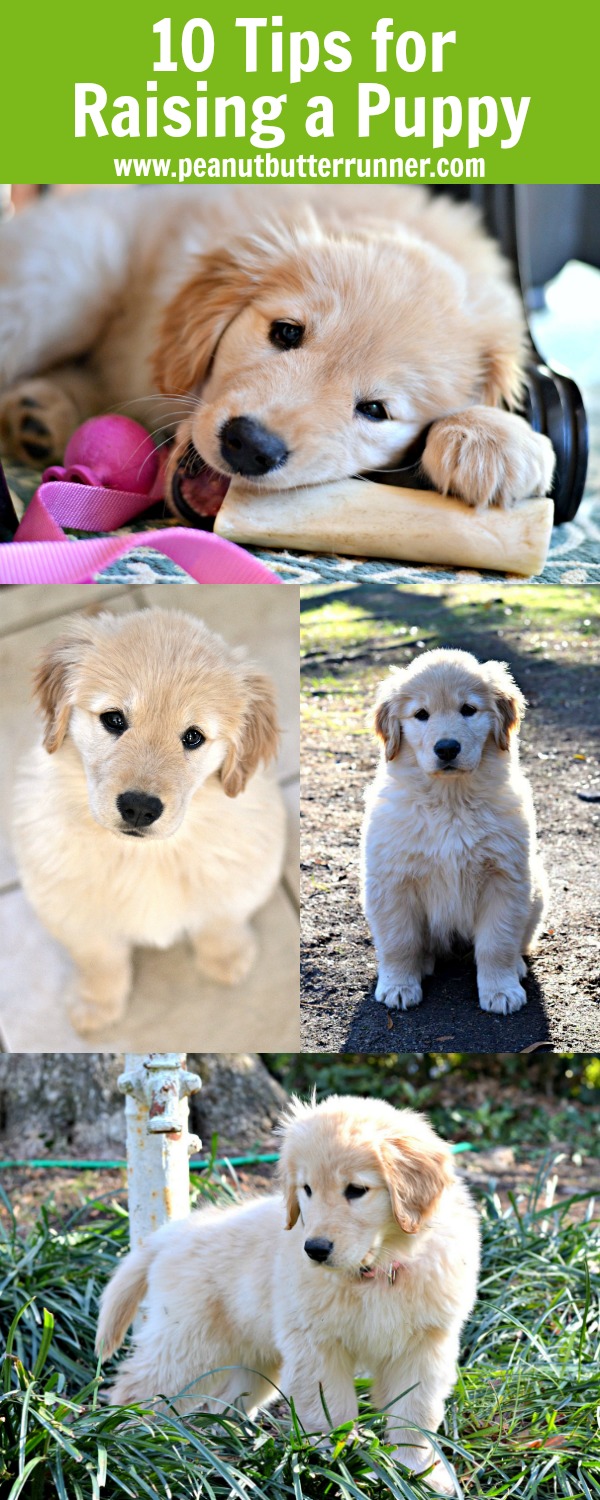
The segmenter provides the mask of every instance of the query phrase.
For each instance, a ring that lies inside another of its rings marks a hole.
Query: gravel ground
[[[557,1051],[592,1051],[600,1045],[599,801],[581,799],[600,797],[600,590],[471,587],[437,592],[368,586],[329,592],[307,588],[301,592],[304,619],[301,860],[302,878],[302,1050],[335,1052],[438,1051],[516,1052],[545,1045]],[[417,1010],[390,1012],[374,1002],[375,953],[358,901],[358,841],[365,789],[377,765],[378,746],[365,724],[377,684],[390,665],[407,663],[417,651],[439,645],[461,646],[483,659],[500,658],[509,664],[529,703],[521,735],[521,758],[533,785],[541,849],[552,889],[548,925],[529,967],[526,1008],[508,1018],[486,1014],[478,1006],[474,965],[470,954],[438,963],[435,974],[425,982],[423,1003]],[[351,611],[353,619],[332,621],[332,609]]]

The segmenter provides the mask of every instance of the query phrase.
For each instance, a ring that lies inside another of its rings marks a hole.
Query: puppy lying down
[[[45,721],[44,741],[21,764],[15,794],[14,837],[24,888],[44,925],[68,950],[78,970],[78,996],[72,1009],[72,1021],[84,1035],[121,1018],[131,984],[131,951],[136,944],[165,948],[186,936],[192,943],[200,973],[225,984],[236,984],[248,974],[257,949],[249,918],[268,900],[279,879],[284,851],[284,809],[277,786],[260,769],[278,750],[278,728],[274,689],[269,678],[190,614],[157,609],[76,619],[67,634],[52,642],[39,660],[34,684]]]
[[[457,495],[474,506],[509,506],[521,498],[548,493],[554,464],[552,445],[509,409],[519,400],[526,346],[524,314],[507,265],[471,207],[414,187],[337,186],[334,193],[284,186],[122,188],[49,199],[0,226],[0,434],[14,455],[41,467],[61,459],[68,436],[85,418],[105,410],[123,410],[149,426],[177,434],[167,484],[177,488],[179,514],[215,514],[234,476],[262,496],[400,466],[418,435],[428,432],[421,465],[432,489]]]
[[[111,1392],[115,1403],[146,1402],[157,1396],[175,1398],[180,1412],[201,1406],[220,1413],[234,1403],[250,1413],[284,1393],[308,1432],[322,1432],[357,1417],[356,1373],[371,1373],[373,1408],[387,1411],[388,1434],[400,1461],[415,1471],[429,1470],[428,1482],[437,1493],[454,1493],[454,1484],[419,1427],[435,1433],[455,1379],[461,1329],[475,1301],[478,1267],[478,1222],[466,1188],[455,1177],[450,1151],[421,1116],[375,1100],[333,1097],[315,1106],[294,1101],[282,1125],[281,1193],[228,1209],[208,1208],[169,1224],[124,1259],[102,1295],[96,1349],[105,1360],[120,1345],[142,1299],[146,1313]]]
[[[421,978],[433,972],[436,955],[448,952],[455,937],[474,943],[480,1007],[506,1015],[526,1005],[522,979],[527,971],[522,955],[530,952],[542,925],[546,903],[546,879],[536,848],[535,815],[530,787],[519,765],[517,734],[526,703],[504,663],[493,661],[482,664],[465,651],[442,649],[422,654],[407,669],[395,670],[379,689],[374,725],[383,743],[383,757],[375,780],[368,792],[362,839],[363,906],[374,938],[379,968],[376,999],[391,1007],[410,1008],[422,1002]]]

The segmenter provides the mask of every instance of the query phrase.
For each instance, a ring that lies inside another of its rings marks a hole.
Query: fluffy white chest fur
[[[85,775],[76,749],[67,741],[51,758],[38,746],[22,764],[15,792],[15,840],[26,892],[48,928],[67,946],[77,945],[85,929],[91,926],[129,943],[163,948],[225,919],[241,924],[267,900],[279,877],[283,855],[284,811],[278,788],[269,776],[259,772],[234,801],[225,795],[217,775],[212,776],[193,797],[182,824],[169,838],[154,842],[121,838],[95,821],[89,810]]]
[[[423,904],[432,946],[438,952],[448,948],[455,935],[472,942],[483,880],[491,870],[513,867],[527,858],[531,841],[530,823],[513,815],[522,805],[533,811],[529,786],[515,761],[511,762],[493,804],[485,799],[486,768],[466,780],[425,783],[418,770],[400,775],[395,764],[382,766],[367,795],[363,842],[363,900],[371,904],[384,889],[411,881]]]

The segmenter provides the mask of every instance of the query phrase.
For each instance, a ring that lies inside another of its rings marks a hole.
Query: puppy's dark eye
[[[419,721],[424,722],[428,720],[430,716],[428,710],[422,709],[415,713],[414,717]]]
[[[369,1190],[367,1186],[360,1186],[353,1184],[349,1184],[344,1191],[345,1198],[349,1201],[363,1197]]]
[[[305,1184],[304,1187],[304,1191],[309,1199],[312,1195],[312,1190],[309,1186]]]
[[[126,719],[122,712],[116,711],[108,711],[100,714],[100,721],[108,732],[117,737],[124,733],[128,728],[128,724]]]
[[[301,344],[305,331],[304,326],[285,321],[274,321],[271,325],[269,336],[271,343],[276,347],[287,350],[296,348]]]
[[[463,717],[471,717],[477,713],[477,709],[475,706],[465,703],[460,707],[460,712]]]
[[[389,419],[388,413],[384,403],[377,401],[366,401],[357,403],[356,408],[356,413],[374,422],[380,422]]]
[[[198,748],[205,742],[205,737],[201,731],[195,726],[190,726],[181,737],[181,741],[185,749],[191,750]]]

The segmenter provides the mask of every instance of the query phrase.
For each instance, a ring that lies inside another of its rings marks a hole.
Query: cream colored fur
[[[193,944],[200,972],[227,985],[244,979],[257,950],[249,919],[269,898],[279,878],[284,851],[284,809],[277,786],[259,767],[276,753],[278,734],[274,689],[269,678],[188,613],[158,609],[76,619],[67,634],[49,645],[38,664],[36,686],[46,725],[44,741],[21,764],[15,792],[14,841],[25,891],[48,930],[68,949],[78,969],[78,994],[72,1009],[73,1022],[84,1035],[120,1019],[131,983],[131,950],[136,944],[165,948],[187,936]],[[164,809],[157,821],[131,838],[117,806],[117,797],[131,789],[160,799]],[[101,723],[100,713],[122,710],[130,727],[116,739]],[[181,736],[194,725],[206,736],[200,748],[184,749]]]
[[[122,409],[153,428],[165,425],[178,434],[171,470],[191,441],[209,466],[230,474],[219,445],[220,430],[229,418],[250,416],[285,441],[289,456],[283,466],[252,482],[263,493],[398,465],[414,438],[431,423],[422,465],[432,486],[476,505],[509,505],[523,496],[547,493],[554,464],[552,445],[499,403],[514,404],[521,386],[525,344],[524,315],[504,262],[470,207],[412,188],[338,187],[332,193],[293,187],[125,188],[76,194],[28,209],[0,229],[0,397],[0,430],[13,453],[31,462],[32,443],[41,448],[39,463],[61,458],[67,436],[84,418],[107,409]],[[277,319],[302,323],[306,332],[299,349],[279,350],[269,340],[270,324]],[[356,412],[357,402],[385,402],[389,420],[371,421]]]
[[[465,651],[437,650],[418,656],[407,669],[393,671],[379,691],[374,724],[384,744],[380,767],[368,794],[362,837],[362,886],[364,910],[373,935],[379,966],[376,999],[391,1007],[411,1008],[422,1001],[421,977],[432,972],[436,956],[448,951],[455,937],[474,943],[480,1007],[506,1015],[525,1005],[523,954],[530,952],[542,924],[546,902],[546,879],[536,848],[535,817],[530,787],[519,765],[517,734],[526,703],[504,664],[493,661],[482,664]],[[433,747],[444,738],[457,740],[462,749],[449,769],[444,769]],[[466,718],[460,711],[465,704],[477,710]]]
[[[162,1228],[144,1247],[127,1256],[102,1295],[96,1348],[105,1359],[119,1346],[142,1298],[145,1314],[111,1393],[116,1404],[175,1396],[181,1412],[203,1404],[218,1412],[235,1403],[251,1413],[283,1392],[310,1433],[330,1430],[323,1402],[334,1426],[358,1416],[354,1376],[368,1371],[373,1377],[372,1404],[387,1409],[388,1430],[400,1460],[416,1471],[430,1468],[429,1483],[438,1493],[453,1493],[450,1475],[435,1458],[430,1443],[412,1424],[435,1433],[455,1379],[461,1329],[475,1300],[478,1268],[478,1223],[467,1190],[455,1176],[450,1152],[423,1117],[376,1100],[333,1097],[316,1106],[294,1101],[284,1122],[280,1167],[281,1193],[227,1209],[207,1208]],[[303,1247],[310,1238],[326,1238],[333,1246],[325,1264],[312,1261]],[[349,1185],[369,1189],[349,1202],[344,1194]],[[386,1274],[394,1263],[395,1281]],[[366,1279],[360,1269],[377,1272]]]

